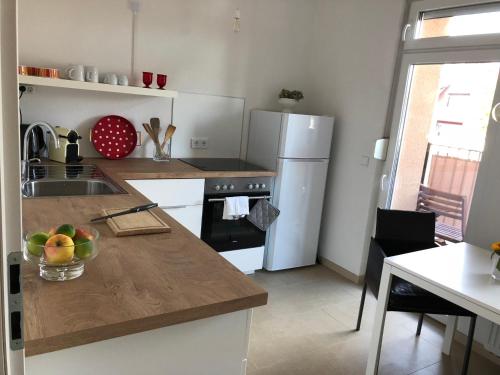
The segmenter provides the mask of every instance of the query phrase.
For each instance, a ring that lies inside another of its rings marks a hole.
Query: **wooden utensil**
[[[162,150],[163,149],[170,138],[172,138],[172,137],[176,130],[176,127],[171,124],[170,124],[165,132],[164,139],[161,145]]]
[[[150,124],[146,123],[143,123],[143,126],[146,131],[149,135],[153,141],[154,142],[156,143],[155,137],[153,129],[152,129]]]
[[[153,130],[155,137],[159,145],[160,122],[160,119],[158,118],[151,118],[150,121],[151,126]]]
[[[150,136],[152,137],[152,130],[150,129],[150,125],[147,123],[143,123],[143,127]]]

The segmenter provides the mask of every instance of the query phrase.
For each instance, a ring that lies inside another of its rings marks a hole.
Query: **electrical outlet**
[[[35,89],[34,90],[34,86],[26,85],[23,84],[19,86],[20,88],[20,92],[23,92],[23,95],[29,94],[33,94]]]
[[[207,149],[208,147],[208,138],[206,137],[198,137],[194,138],[191,138],[191,148],[194,149]]]

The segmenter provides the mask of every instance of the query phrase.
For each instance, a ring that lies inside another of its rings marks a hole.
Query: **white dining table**
[[[386,258],[384,264],[380,285],[375,320],[366,371],[367,375],[377,375],[382,342],[384,325],[392,277],[397,276],[464,308],[500,326],[500,281],[496,281],[490,277],[491,266],[490,251],[467,243],[459,243]],[[456,317],[449,317],[445,334],[442,351],[446,354],[450,353],[454,333],[456,329]]]

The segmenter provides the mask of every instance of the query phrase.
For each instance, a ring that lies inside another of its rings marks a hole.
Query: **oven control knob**
[[[260,188],[260,185],[259,184],[255,184],[255,188],[258,189]]]
[[[254,185],[253,184],[249,184],[247,187],[249,188],[247,189],[251,189],[250,190],[254,188]]]
[[[261,184],[261,188],[263,189],[266,188],[266,184]]]
[[[232,184],[229,185],[229,190],[234,190],[235,186]]]
[[[214,188],[217,192],[218,191],[221,189],[221,186],[219,185],[215,185]]]
[[[227,185],[223,185],[222,188],[222,190],[227,190],[228,188],[228,186]]]

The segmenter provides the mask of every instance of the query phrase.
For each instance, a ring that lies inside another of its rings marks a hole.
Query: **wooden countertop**
[[[118,160],[111,160],[95,158],[85,159],[83,163],[96,164],[104,171],[119,175],[123,179],[155,179],[188,178],[213,178],[236,177],[247,177],[276,176],[275,171],[204,171],[183,162],[177,159],[173,159],[169,162],[156,162],[151,159],[139,158],[133,158]]]
[[[267,292],[255,283],[160,209],[153,210],[172,228],[172,233],[116,238],[105,223],[92,225],[100,232],[99,248],[100,254],[86,266],[85,272],[80,278],[62,283],[45,281],[38,276],[38,269],[25,262],[23,266],[23,282],[26,356],[30,356],[144,331],[255,307],[267,304]],[[116,161],[91,159],[85,161],[97,164],[116,183],[122,186],[128,193],[103,196],[41,198],[23,199],[23,226],[25,231],[45,230],[61,223],[86,224],[104,208],[132,207],[149,201],[126,183],[123,179],[146,178],[201,178],[212,177],[211,172],[202,172],[179,161],[167,163],[157,163],[143,159]]]

